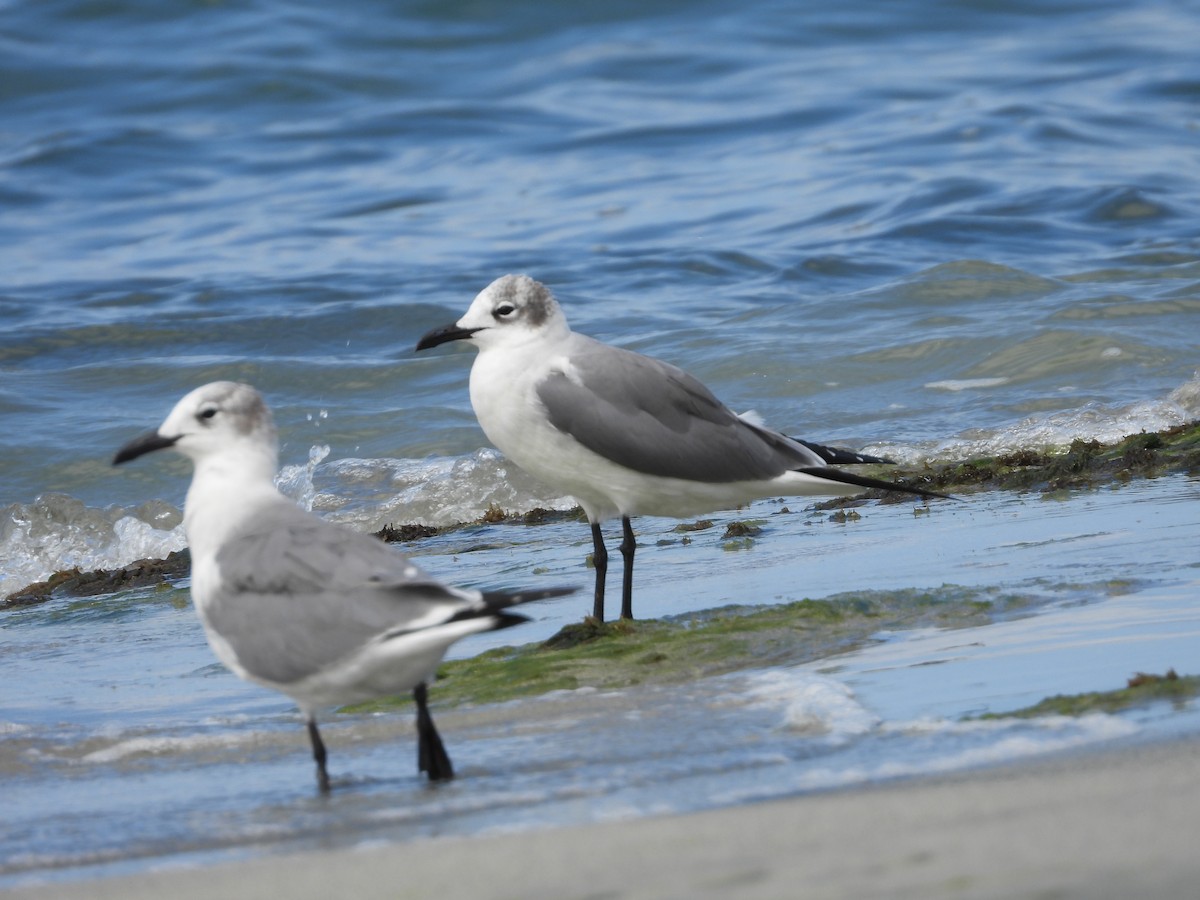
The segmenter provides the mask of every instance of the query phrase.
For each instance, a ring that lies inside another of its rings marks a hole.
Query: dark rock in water
[[[577,506],[567,510],[554,510],[538,507],[528,511],[519,520],[522,525],[540,525],[554,522],[573,521],[587,521],[581,508]],[[510,521],[517,521],[515,517],[510,517]]]
[[[439,531],[438,527],[417,524],[389,525],[384,526],[380,531],[374,533],[378,538],[386,543],[395,543],[412,541],[437,535]]]
[[[744,537],[753,537],[762,534],[763,530],[761,526],[753,522],[743,521],[735,521],[728,524],[725,532],[722,537],[724,539]]]
[[[494,504],[490,504],[487,510],[473,522],[461,522],[456,525],[436,526],[417,524],[386,525],[373,535],[387,543],[398,543],[419,540],[458,530],[473,525],[509,524],[522,525],[537,525],[582,518],[582,511],[578,506],[568,510],[553,510],[537,507],[522,514],[506,512]]]
[[[190,552],[186,549],[170,553],[166,559],[141,559],[118,569],[82,572],[77,568],[56,573],[45,581],[36,583],[11,594],[0,603],[0,610],[33,605],[47,601],[53,596],[85,597],[105,594],[127,589],[157,584],[171,579],[185,576],[190,568]]]

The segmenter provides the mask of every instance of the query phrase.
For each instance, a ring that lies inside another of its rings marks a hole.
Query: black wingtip
[[[547,589],[516,591],[491,591],[482,593],[483,607],[475,605],[461,609],[445,621],[451,622],[484,617],[490,617],[495,621],[494,629],[501,629],[529,621],[529,618],[521,614],[510,612],[509,608],[523,603],[569,595],[577,591],[577,587],[556,587]],[[407,632],[404,628],[387,634],[386,637],[394,637]]]
[[[894,461],[890,459],[824,445],[798,438],[791,439],[818,454],[825,462],[831,465],[881,464],[894,465]]]
[[[799,472],[835,482],[870,489],[901,492],[924,497],[958,501],[960,498],[928,489],[910,486],[859,475],[828,467],[807,467],[794,470]]]
[[[580,589],[575,586],[558,586],[544,589],[513,591],[501,591],[483,592],[483,598],[488,608],[492,610],[499,610],[529,602],[566,596],[576,592]]]
[[[492,630],[500,630],[525,623],[531,621],[529,617],[524,615],[507,611],[500,611],[492,614],[494,622],[494,626]]]

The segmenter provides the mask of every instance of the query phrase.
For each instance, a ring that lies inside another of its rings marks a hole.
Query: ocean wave
[[[868,453],[882,455],[902,464],[911,465],[934,459],[951,461],[998,455],[1024,449],[1052,450],[1066,447],[1078,439],[1112,443],[1132,434],[1168,429],[1200,418],[1200,370],[1192,378],[1172,391],[1163,399],[1137,402],[1119,406],[1093,403],[1074,409],[1030,416],[1010,425],[993,430],[969,429],[944,440],[907,444],[880,442],[862,448]],[[984,390],[996,386],[981,379],[977,382],[931,383],[926,387],[953,391]]]
[[[250,743],[258,738],[254,733],[240,735],[227,733],[180,736],[142,736],[125,739],[99,749],[85,753],[77,762],[84,764],[109,764],[131,757],[176,754],[219,748],[228,748]]]
[[[1023,760],[1088,747],[1139,734],[1140,726],[1121,717],[1096,713],[1078,718],[1059,716],[991,721],[926,719],[910,722],[882,722],[872,731],[871,739],[886,742],[887,752],[833,759],[807,766],[782,767],[774,771],[771,786],[738,786],[713,797],[716,803],[739,804],[769,799],[789,791],[802,792],[842,787],[901,778],[944,774]]]
[[[493,508],[520,513],[534,508],[571,509],[576,503],[570,498],[551,491],[514,466],[495,450],[482,449],[462,457],[432,457],[421,459],[370,459],[350,458],[327,461],[328,445],[313,445],[304,464],[283,467],[275,481],[280,490],[304,508],[360,531],[375,532],[389,525],[416,524],[443,526],[475,521]],[[87,507],[79,498],[47,492],[28,504],[13,504],[0,512],[0,598],[65,570],[115,569],[143,558],[162,558],[186,546],[181,510],[163,501],[152,501],[132,509]]]
[[[782,713],[781,728],[798,733],[820,735],[832,744],[840,744],[869,733],[880,724],[879,717],[861,705],[850,688],[841,682],[799,670],[783,668],[745,674],[746,684],[739,694],[751,704],[778,707]]]
[[[321,465],[316,474],[322,486],[315,496],[313,509],[331,519],[365,531],[376,531],[387,525],[412,523],[439,526],[474,521],[494,507],[511,513],[539,508],[562,510],[577,505],[574,500],[547,487],[505,459],[496,449],[481,449],[464,456],[415,459],[339,459]]]
[[[389,525],[412,524],[443,526],[475,521],[493,509],[519,513],[538,508],[565,510],[577,505],[574,500],[543,485],[489,447],[458,457],[327,459],[331,448],[314,444],[304,464],[283,467],[276,481],[281,490],[305,508],[360,531],[375,532]],[[46,493],[27,504],[14,504],[0,511],[0,598],[63,570],[115,569],[142,558],[161,558],[186,546],[181,511],[160,499],[131,509],[119,507],[93,508],[66,494]],[[971,429],[942,441],[913,444],[878,443],[860,449],[910,465],[929,460],[954,460],[1001,454],[1027,448],[1059,449],[1080,438],[1112,443],[1130,434],[1166,429],[1200,418],[1200,376],[1199,372],[1164,398],[1117,407],[1093,404],[1074,410],[1032,416],[996,430]],[[987,385],[957,387],[987,390]]]
[[[131,509],[113,506],[101,509],[87,506],[80,500],[64,494],[49,493],[38,496],[32,503],[12,504],[0,513],[0,598],[58,572],[77,568],[83,571],[118,567],[142,558],[161,558],[186,546],[181,511],[162,501],[152,501]]]

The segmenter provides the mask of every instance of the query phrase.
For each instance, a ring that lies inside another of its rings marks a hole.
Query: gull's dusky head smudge
[[[422,337],[415,349],[421,350],[454,340],[469,340],[481,348],[502,345],[507,346],[534,341],[552,340],[569,334],[569,327],[559,304],[546,286],[527,275],[509,275],[498,278],[477,295],[465,315],[452,325],[434,329]]]
[[[181,399],[157,430],[134,439],[120,449],[113,460],[114,465],[124,463],[155,450],[171,448],[197,461],[234,448],[252,449],[273,459],[277,451],[277,437],[271,414],[260,393],[249,385],[234,382],[222,381],[207,384],[194,390]]]

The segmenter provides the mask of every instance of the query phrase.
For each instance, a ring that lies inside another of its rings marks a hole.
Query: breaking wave
[[[330,446],[315,445],[304,464],[283,467],[276,483],[303,507],[359,530],[373,532],[389,525],[418,524],[441,526],[476,520],[493,508],[515,513],[537,508],[564,510],[576,505],[572,498],[553,491],[512,464],[494,449],[481,449],[463,456],[414,459],[329,458]],[[12,504],[0,513],[0,598],[60,571],[116,568],[142,558],[161,558],[186,546],[180,510],[163,501],[152,501],[133,508],[93,508],[66,494],[46,493],[29,503]],[[862,449],[911,465],[928,459],[960,459],[999,454],[1025,448],[1044,449],[1068,446],[1075,438],[1112,442],[1137,432],[1162,430],[1200,418],[1200,372],[1162,399],[1114,407],[1100,405],[1030,417],[994,431],[968,430],[944,441],[911,444],[874,444]],[[984,384],[962,389],[987,389]]]

